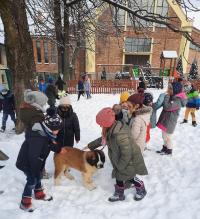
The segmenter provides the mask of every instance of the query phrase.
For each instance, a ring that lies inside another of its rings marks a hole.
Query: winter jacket
[[[152,110],[152,108],[150,107],[145,106],[145,107],[140,108],[135,111],[135,117],[133,117],[131,123],[130,121],[131,133],[133,138],[136,143],[140,148],[142,153],[143,153],[146,144],[146,140],[147,126],[148,126],[150,122],[150,118]]]
[[[163,109],[160,115],[157,125],[161,130],[169,134],[171,134],[174,132],[177,122],[179,115],[180,109],[185,106],[187,101],[186,96],[184,93],[180,93],[178,94],[170,97],[169,95],[166,95],[164,99],[163,105]]]
[[[198,91],[197,91],[194,89],[192,89],[188,94],[187,92],[187,96],[188,100],[186,106],[188,108],[199,108],[200,106],[200,100]]]
[[[47,103],[51,106],[55,106],[57,96],[57,92],[56,88],[53,84],[49,84],[46,89],[46,95],[48,98],[48,102]]]
[[[39,109],[35,108],[37,107],[32,106],[29,104],[24,102],[20,105],[19,116],[20,119],[23,123],[25,127],[25,129],[31,129],[34,124],[40,122],[44,121],[44,116],[43,112]]]
[[[57,138],[57,140],[62,147],[67,146],[73,147],[74,145],[74,137],[76,141],[80,141],[80,130],[79,121],[77,116],[75,112],[74,114],[72,107],[65,113],[62,112],[58,106],[58,111],[57,111],[61,118],[62,118],[63,122],[63,127],[59,132]]]
[[[91,87],[90,80],[89,79],[85,81],[84,84],[85,91],[90,91]]]
[[[163,106],[163,104],[166,93],[161,93],[158,98],[156,102],[154,103],[153,103],[152,107],[153,109],[150,119],[151,128],[155,128],[156,127],[157,119],[157,110]]]
[[[33,177],[37,177],[40,176],[41,172],[44,167],[46,159],[48,156],[51,150],[58,153],[60,152],[60,147],[57,146],[59,145],[54,144],[50,141],[48,137],[42,129],[34,129],[35,126],[41,126],[39,125],[41,124],[37,123],[32,127],[32,130],[27,131],[25,135],[25,140],[22,145],[18,155],[16,163],[16,167],[20,170],[26,173],[30,173]]]
[[[39,90],[44,93],[46,92],[46,86],[47,88],[46,83],[39,83]]]
[[[83,81],[79,80],[78,83],[78,91],[84,91],[84,86]]]
[[[147,175],[148,173],[142,156],[140,148],[137,145],[132,138],[129,127],[124,123],[121,121],[116,121],[108,131],[107,130],[106,138],[108,149],[108,155],[113,166],[112,177],[118,179],[116,180],[124,181],[132,179],[136,174],[143,175]],[[93,150],[98,147],[101,146],[101,142],[102,138],[99,138],[94,141],[89,143],[88,145],[89,149]]]
[[[58,90],[61,90],[62,92],[63,88],[63,87],[66,83],[60,78],[56,81],[55,85],[57,86]]]
[[[8,114],[12,113],[15,109],[15,105],[14,96],[9,90],[8,93],[6,95],[2,95],[1,93],[0,98],[0,112],[2,109],[4,113]]]

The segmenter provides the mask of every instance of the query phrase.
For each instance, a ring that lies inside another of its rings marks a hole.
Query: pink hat
[[[115,120],[115,114],[113,110],[111,109],[113,108],[108,107],[106,108],[104,108],[100,111],[99,112],[96,116],[96,120],[97,124],[101,126],[102,127],[111,127],[113,124]]]

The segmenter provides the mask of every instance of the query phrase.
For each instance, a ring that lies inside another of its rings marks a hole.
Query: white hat
[[[71,105],[71,101],[69,97],[70,96],[64,96],[66,97],[62,97],[59,102],[59,105]]]

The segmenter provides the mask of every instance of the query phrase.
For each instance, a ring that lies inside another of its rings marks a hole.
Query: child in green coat
[[[146,194],[146,190],[142,181],[136,177],[136,174],[143,175],[147,175],[148,173],[141,153],[140,149],[137,145],[133,140],[130,133],[129,127],[122,121],[116,121],[114,111],[110,108],[104,108],[97,114],[96,119],[97,124],[102,127],[102,137],[97,139],[94,141],[88,144],[88,149],[93,150],[98,147],[104,145],[108,145],[108,155],[110,159],[112,166],[113,166],[112,177],[116,179],[115,190],[114,194],[108,200],[111,202],[117,201],[121,201],[125,199],[124,192],[125,186],[125,182],[129,182],[135,186],[136,192],[134,198],[136,201],[140,200],[144,198]]]

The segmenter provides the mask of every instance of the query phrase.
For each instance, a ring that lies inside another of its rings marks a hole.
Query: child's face
[[[139,107],[139,104],[135,104],[128,101],[127,100],[128,109],[131,113],[135,112]]]
[[[58,134],[59,130],[54,130],[53,129],[52,134],[56,136]]]
[[[121,104],[122,109],[128,110],[128,108],[129,110],[128,105],[127,101],[126,101],[122,103]]]

